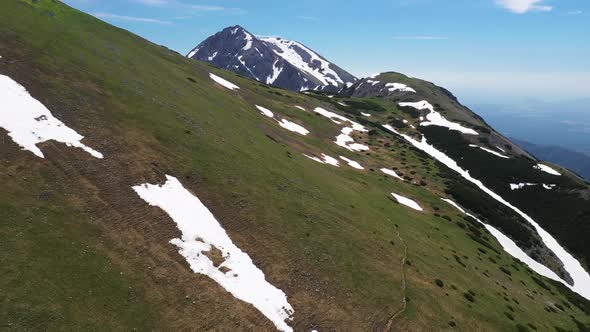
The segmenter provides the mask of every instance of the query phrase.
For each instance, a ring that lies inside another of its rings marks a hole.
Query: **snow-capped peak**
[[[336,71],[331,68],[331,63],[326,60],[316,53],[302,44],[297,42],[288,40],[278,37],[266,37],[261,40],[274,46],[273,51],[282,58],[297,68],[312,76],[324,85],[330,85],[337,86],[344,85],[345,81],[340,77]]]
[[[188,57],[210,63],[218,67],[223,68],[265,83],[296,91],[308,90],[337,91],[344,87],[352,85],[357,79],[353,76],[327,60],[316,52],[301,43],[277,37],[258,38],[240,26],[231,26],[211,36],[189,52]]]

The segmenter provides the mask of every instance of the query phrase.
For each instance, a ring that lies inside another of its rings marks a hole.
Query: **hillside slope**
[[[418,131],[435,147],[453,159],[463,169],[470,171],[473,177],[481,181],[492,191],[521,209],[557,238],[561,244],[576,255],[587,270],[590,260],[590,250],[584,239],[590,236],[590,206],[589,201],[590,193],[588,185],[576,175],[566,170],[561,170],[559,176],[536,170],[540,162],[486,124],[483,119],[464,106],[447,90],[425,81],[390,72],[377,74],[372,77],[358,80],[355,84],[340,94],[344,96],[361,97],[373,96],[396,103],[409,116],[410,122],[400,123],[399,117],[390,117],[390,123],[395,127],[406,128],[414,122]],[[525,235],[529,232],[520,225],[521,216],[493,215],[481,209],[480,213],[490,219],[490,223],[498,227],[513,239],[537,260],[544,260],[542,256],[553,255],[539,252],[534,235]],[[457,186],[451,186],[449,193],[458,199],[462,196],[466,200],[461,203],[474,209],[481,204],[481,198],[473,196]],[[529,184],[522,190],[512,190],[512,185]],[[542,185],[550,186],[554,190],[548,191]],[[418,102],[428,101],[425,105]],[[552,262],[543,262],[548,266]],[[453,130],[444,127],[449,125]]]
[[[179,55],[54,1],[8,0],[0,2],[0,73],[14,88],[12,98],[38,101],[48,111],[44,118],[34,116],[34,130],[20,132],[37,144],[25,144],[13,134],[19,129],[2,122],[0,152],[0,231],[5,239],[0,245],[2,267],[0,320],[4,327],[17,330],[290,330],[379,330],[412,331],[435,330],[580,330],[590,325],[590,303],[562,284],[540,275],[504,251],[498,235],[441,198],[457,200],[471,215],[487,220],[487,213],[517,217],[416,147],[403,136],[384,128],[385,124],[416,124],[411,111],[386,98],[329,97],[319,94],[300,94],[275,88]],[[261,305],[256,294],[228,284],[229,280],[241,280],[244,273],[272,295],[272,305]],[[35,126],[47,123],[61,133],[66,126],[78,134],[60,138]],[[417,138],[419,133],[408,126],[399,131]],[[3,121],[14,109],[0,108]],[[575,180],[563,172],[563,186]],[[474,156],[484,158],[486,152],[472,149]],[[541,174],[535,181],[555,180]],[[462,198],[456,187],[472,194]],[[43,156],[33,152],[35,145]]]
[[[277,37],[258,38],[240,26],[228,27],[206,39],[189,52],[187,57],[211,63],[217,67],[229,70],[264,83],[290,90],[297,91],[310,90],[337,91],[346,86],[351,84],[356,80],[354,76],[332,63],[303,44]]]

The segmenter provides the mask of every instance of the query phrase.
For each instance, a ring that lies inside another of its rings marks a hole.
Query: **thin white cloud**
[[[134,2],[139,3],[144,5],[153,6],[164,6],[169,4],[171,2],[167,0],[131,0]]]
[[[583,11],[581,10],[572,10],[574,11],[570,11],[566,14],[573,15],[579,15],[583,14]]]
[[[192,10],[199,11],[221,11],[225,10],[225,8],[221,6],[203,5],[182,4],[181,4],[182,6]]]
[[[161,24],[173,24],[170,22],[152,18],[138,17],[119,15],[114,14],[110,13],[93,13],[92,15],[98,18],[107,19],[117,20],[122,21],[140,22],[144,23]]]
[[[193,11],[202,12],[223,11],[227,9],[223,6],[213,5],[194,4],[186,3],[174,0],[130,0],[130,1],[144,5],[148,6],[157,7],[172,7],[181,8]],[[233,10],[236,8],[232,8],[229,10]]]
[[[297,16],[298,19],[309,21],[319,21],[319,18],[318,17],[310,16]]]
[[[448,37],[436,36],[431,36],[421,35],[419,36],[394,36],[393,39],[398,40],[445,40],[449,39]]]
[[[519,14],[523,14],[532,11],[536,11],[549,12],[554,8],[551,6],[545,5],[542,3],[546,0],[496,0],[497,5],[506,9],[513,13]]]

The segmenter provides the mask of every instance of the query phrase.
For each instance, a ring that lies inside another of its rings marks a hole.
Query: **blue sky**
[[[590,97],[590,0],[373,0],[363,1],[301,0],[295,1],[263,0],[202,0],[65,0],[71,5],[106,21],[185,54],[206,37],[227,26],[239,24],[254,34],[280,36],[302,42],[350,72],[360,77],[383,71],[396,71],[435,82],[448,88],[467,101],[530,98],[554,100],[584,98]]]

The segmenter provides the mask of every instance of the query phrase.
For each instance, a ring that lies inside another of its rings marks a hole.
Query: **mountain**
[[[587,180],[590,180],[590,156],[558,146],[548,146],[535,144],[525,141],[511,138],[511,140],[536,157],[561,165],[575,172]]]
[[[240,26],[228,27],[204,40],[187,55],[190,58],[207,62],[217,67],[235,72],[241,75],[275,86],[294,91],[312,90],[337,91],[343,87],[355,81],[355,77],[327,60],[303,44],[276,37],[258,38]]]
[[[589,186],[566,170],[495,142],[506,140],[439,86],[395,73],[383,73],[372,79],[394,86],[407,85],[405,94],[360,97],[320,92],[299,93],[274,87],[184,56],[52,0],[6,0],[0,2],[0,196],[1,323],[5,330],[154,330],[309,331],[349,330],[576,331],[590,328],[590,305],[587,285],[589,221]]]

